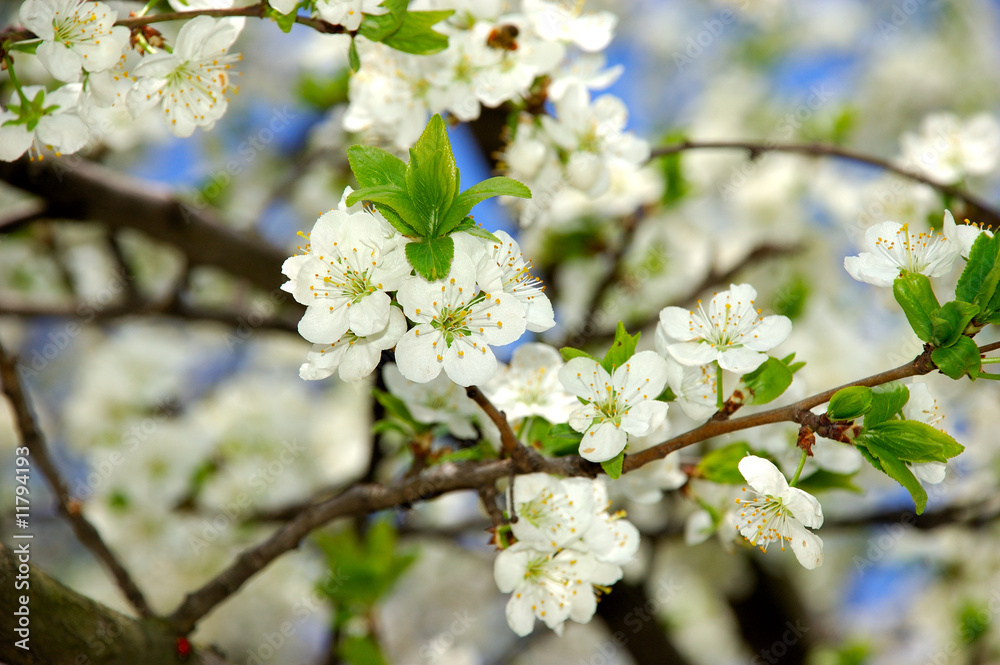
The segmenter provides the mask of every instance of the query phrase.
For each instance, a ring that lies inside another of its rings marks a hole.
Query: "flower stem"
[[[15,73],[13,60],[10,56],[5,54],[3,58],[11,82],[14,87],[17,94],[21,101],[22,105],[27,105],[29,101],[23,91]]]
[[[991,380],[1000,380],[1000,374],[994,374],[990,373],[980,372],[977,377],[978,378],[986,379]]]
[[[723,370],[716,360],[716,374],[717,410],[721,411],[724,405],[723,392]]]
[[[802,471],[804,467],[808,455],[806,451],[802,450],[799,462],[793,477],[789,483],[789,487],[795,487]]]
[[[143,8],[139,12],[135,14],[135,17],[142,17],[146,15],[160,0],[149,0]]]
[[[1000,357],[993,357],[991,358],[981,358],[981,364],[996,364],[1000,363]]]

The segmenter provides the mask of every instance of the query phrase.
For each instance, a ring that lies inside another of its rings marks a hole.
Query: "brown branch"
[[[174,245],[185,254],[189,264],[214,266],[268,291],[276,291],[285,280],[280,270],[287,253],[255,238],[226,227],[208,208],[201,209],[178,200],[171,190],[155,183],[145,182],[86,160],[69,156],[35,162],[22,158],[12,163],[0,163],[0,180],[44,198],[47,204],[47,214],[57,219],[104,222],[112,229],[135,228],[155,239]],[[7,233],[18,227],[11,225],[2,229]]]
[[[308,506],[262,543],[245,551],[225,570],[201,588],[189,594],[168,619],[178,632],[189,633],[201,618],[237,590],[254,575],[283,553],[296,548],[312,530],[337,518],[361,515],[430,499],[452,491],[489,487],[504,476],[535,471],[562,476],[596,476],[600,471],[599,466],[574,455],[552,459],[544,458],[521,446],[531,459],[531,469],[519,468],[514,459],[434,466],[391,487],[378,484],[359,484],[328,500]],[[624,471],[629,472],[679,449],[722,434],[767,424],[796,420],[804,412],[828,401],[836,391],[849,386],[874,386],[933,371],[935,367],[930,358],[930,348],[913,360],[899,367],[831,389],[789,405],[752,415],[723,421],[710,421],[690,431],[643,451],[624,457]],[[507,419],[473,386],[469,391],[470,397],[481,395],[477,401],[503,432]],[[1000,348],[1000,342],[980,349]]]
[[[219,18],[234,17],[268,18],[269,5],[265,2],[261,2],[255,5],[244,7],[190,10],[191,11],[161,13],[139,17],[131,17],[117,20],[115,25],[127,27],[130,29],[161,22],[190,19],[201,15]],[[322,19],[296,15],[295,23],[312,28],[321,33],[328,34],[355,34],[346,30],[343,25],[334,24]]]
[[[49,455],[46,443],[34,417],[17,373],[16,363],[0,343],[0,377],[3,391],[12,409],[23,446],[27,448],[31,459],[38,465],[56,497],[59,511],[68,522],[77,537],[111,573],[122,592],[141,617],[150,617],[154,615],[144,596],[129,574],[104,542],[96,529],[82,514],[78,503],[71,498],[67,485]]]
[[[994,228],[1000,227],[1000,213],[987,202],[957,186],[941,183],[920,173],[895,164],[887,160],[833,145],[814,143],[809,144],[783,143],[768,141],[686,141],[654,148],[651,152],[651,159],[693,150],[719,149],[726,150],[747,150],[753,158],[762,153],[777,152],[818,157],[830,157],[875,167],[902,177],[928,186],[950,197],[962,200],[985,218],[988,225]]]

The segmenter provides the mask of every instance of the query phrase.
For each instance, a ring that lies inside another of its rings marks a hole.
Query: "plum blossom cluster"
[[[989,113],[980,113],[964,121],[953,113],[943,112],[930,114],[923,119],[919,133],[907,132],[901,138],[902,155],[899,160],[902,165],[922,173],[939,182],[949,184],[958,183],[967,176],[980,176],[992,172],[1000,159],[1000,122]]]
[[[198,127],[208,130],[225,114],[231,92],[231,67],[241,56],[228,52],[242,30],[243,19],[216,19],[206,16],[196,16],[181,27],[170,49],[160,50],[146,42],[144,58],[131,48],[129,28],[115,25],[118,13],[103,3],[80,0],[28,0],[20,7],[19,20],[38,38],[14,43],[6,61],[15,90],[4,111],[0,111],[0,160],[13,161],[28,151],[40,157],[44,148],[69,155],[104,139],[110,130],[117,129],[157,107],[170,131],[178,137],[190,136]],[[38,86],[21,86],[14,73],[21,50],[33,48],[40,64],[56,79],[65,84],[50,92]]]
[[[622,578],[622,566],[633,560],[639,545],[639,531],[620,513],[608,513],[610,503],[603,479],[560,478],[540,473],[516,477],[508,497],[511,521],[510,528],[517,542],[498,553],[493,573],[500,591],[511,594],[506,607],[507,623],[516,634],[523,636],[533,632],[536,617],[561,636],[566,620],[588,623],[595,613],[598,591]]]
[[[396,367],[403,378],[422,385],[433,381],[443,372],[452,382],[465,386],[488,382],[499,368],[492,348],[516,341],[527,330],[541,332],[554,326],[553,310],[538,281],[529,274],[530,265],[521,256],[517,242],[504,232],[497,232],[498,242],[464,233],[454,233],[455,256],[447,276],[432,282],[413,274],[404,252],[408,239],[391,226],[377,210],[345,204],[352,188],[347,188],[338,207],[319,217],[300,253],[286,260],[282,271],[289,280],[282,288],[308,309],[299,323],[299,333],[314,346],[300,372],[302,378],[312,380],[326,378],[336,372],[343,381],[357,381],[369,375],[379,363],[381,352],[396,347]]]

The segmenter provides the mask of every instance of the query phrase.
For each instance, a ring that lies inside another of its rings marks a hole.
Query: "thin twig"
[[[41,470],[56,497],[60,512],[70,525],[80,542],[96,556],[112,575],[125,596],[141,617],[154,617],[153,613],[142,593],[127,571],[104,542],[97,530],[82,514],[78,503],[71,498],[67,485],[49,455],[46,443],[32,412],[26,395],[18,377],[15,360],[8,356],[0,343],[0,377],[2,381],[2,389],[8,400],[14,413],[21,442],[28,450],[31,457]]]
[[[960,199],[989,219],[973,220],[979,222],[988,222],[989,226],[996,228],[1000,226],[1000,213],[989,203],[957,186],[944,184],[922,174],[881,158],[853,151],[833,145],[816,143],[805,144],[747,140],[721,141],[695,141],[687,140],[679,143],[662,146],[651,150],[651,159],[693,150],[747,150],[753,158],[765,152],[777,152],[818,157],[831,157],[875,167],[928,186],[950,197]]]

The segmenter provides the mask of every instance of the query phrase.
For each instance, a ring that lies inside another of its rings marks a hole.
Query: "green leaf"
[[[541,448],[544,453],[550,456],[562,456],[572,454],[578,451],[583,434],[574,430],[566,423],[560,423],[551,426],[541,440]]]
[[[625,451],[623,449],[615,458],[602,462],[601,465],[606,474],[612,479],[617,479],[621,477],[623,468],[623,463],[625,455]]]
[[[979,348],[973,340],[966,336],[960,336],[955,343],[948,347],[933,349],[931,359],[942,373],[951,378],[956,380],[967,374],[973,379],[977,378],[981,370],[981,358]]]
[[[348,62],[351,72],[357,72],[360,70],[361,63],[356,44],[356,40],[352,37],[350,43],[348,54]]]
[[[956,288],[956,298],[962,301],[978,305],[982,308],[989,304],[1000,282],[1000,235],[995,235],[992,239],[983,232],[975,241],[970,251],[968,261],[958,281]]]
[[[347,149],[348,160],[352,171],[359,184],[363,188],[394,185],[405,192],[406,186],[406,164],[400,159],[388,151],[374,146],[354,145]]]
[[[375,637],[371,634],[359,635],[350,634],[341,638],[337,647],[338,654],[342,660],[350,665],[387,665],[387,662]]]
[[[445,236],[434,238],[423,237],[405,245],[405,253],[408,260],[419,275],[430,281],[436,281],[447,276],[454,256],[454,242],[451,237]]]
[[[781,395],[791,383],[793,378],[793,373],[785,363],[780,360],[770,357],[754,371],[744,375],[741,379],[741,383],[746,389],[748,394],[742,403],[749,405],[754,404],[764,404],[772,401]]]
[[[628,334],[623,323],[619,322],[616,329],[615,339],[610,347],[601,363],[604,368],[608,373],[613,375],[615,369],[622,366],[634,355],[636,346],[641,334],[642,333],[638,333],[634,336]]]
[[[837,391],[830,400],[827,409],[827,415],[830,420],[853,420],[862,416],[870,410],[873,400],[872,389],[864,386],[851,386]]]
[[[531,198],[530,188],[517,181],[506,177],[497,176],[478,183],[467,189],[456,197],[451,207],[447,212],[441,226],[439,233],[444,234],[451,232],[470,214],[474,206],[484,200],[502,195],[526,198]]]
[[[413,417],[405,403],[399,398],[391,393],[374,388],[373,387],[372,391],[375,398],[385,411],[386,416],[399,420],[407,424],[415,431],[423,431],[430,427],[426,424],[417,422]]]
[[[864,493],[864,489],[855,484],[853,480],[855,473],[847,474],[837,473],[821,469],[807,477],[800,479],[796,486],[800,489],[813,494],[822,491],[838,489],[845,490],[860,494]]]
[[[908,466],[890,452],[877,446],[869,445],[868,450],[872,456],[876,457],[879,461],[883,472],[896,481],[909,492],[915,504],[917,515],[922,514],[926,506],[927,494]]]
[[[893,291],[895,298],[902,308],[911,327],[919,338],[925,342],[930,342],[933,336],[933,326],[929,315],[940,307],[927,277],[921,274],[907,271],[895,280],[893,286]]]
[[[560,347],[560,353],[564,361],[568,362],[570,360],[577,357],[583,357],[599,362],[593,356],[583,350],[570,347]]]
[[[907,403],[910,394],[908,388],[897,381],[877,386],[872,389],[872,399],[870,408],[865,416],[864,427],[869,428],[887,421],[900,414],[902,407]]]
[[[464,232],[479,238],[485,239],[498,244],[502,242],[499,238],[476,223],[471,217],[467,217],[449,233]]]
[[[275,22],[283,33],[289,33],[295,24],[296,17],[297,15],[298,5],[292,9],[292,11],[286,14],[281,14],[272,8],[268,8],[268,14]]]
[[[441,10],[437,11],[408,11],[404,17],[403,22],[397,30],[381,40],[385,44],[390,47],[403,52],[416,55],[430,55],[447,49],[449,41],[446,35],[433,30],[432,26],[454,14],[454,10]]]
[[[961,301],[949,301],[929,315],[932,325],[932,342],[935,346],[948,347],[955,343],[965,330],[968,325],[979,311],[979,306]]]
[[[434,237],[440,235],[440,228],[447,212],[451,207],[459,191],[460,178],[446,130],[444,120],[436,113],[431,119],[421,136],[410,150],[410,160],[406,172],[406,190],[415,210],[421,217],[422,228],[427,229],[423,235]]]
[[[365,14],[357,32],[372,41],[380,42],[398,30],[403,23],[408,10],[408,0],[384,0],[381,6],[389,11],[380,15]]]
[[[854,441],[858,445],[867,446],[871,451],[873,445],[890,452],[901,460],[909,462],[945,462],[963,451],[964,447],[947,434],[925,423],[911,420],[889,420],[870,427],[865,427]]]
[[[404,189],[394,184],[388,184],[369,187],[363,187],[353,192],[346,200],[346,204],[350,206],[360,201],[367,200],[373,202],[392,225],[404,235],[412,237],[421,237],[427,235],[426,227],[423,222],[424,218],[415,207]],[[385,215],[386,208],[392,212]]]
[[[889,420],[898,414],[909,399],[909,391],[906,386],[898,382],[893,382],[872,388],[872,400],[871,407],[865,416],[864,425],[870,427]]]
[[[697,472],[700,477],[713,482],[724,484],[746,484],[746,480],[738,468],[739,462],[752,451],[746,442],[736,442],[709,452],[702,457],[697,466]]]
[[[781,362],[788,366],[793,375],[800,369],[806,365],[805,361],[793,362],[796,354],[794,352],[781,359]]]

